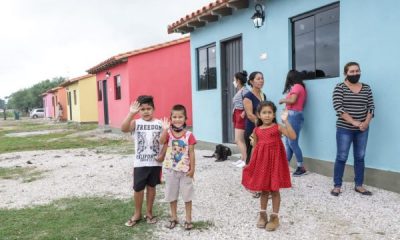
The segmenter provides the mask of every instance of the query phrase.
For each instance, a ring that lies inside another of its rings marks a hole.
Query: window
[[[77,105],[77,97],[76,90],[73,90],[74,100],[74,105]]]
[[[114,76],[114,83],[115,95],[115,99],[117,100],[121,99],[121,79],[120,75],[116,75],[118,76]]]
[[[339,76],[339,2],[298,16],[291,19],[292,25],[292,60],[293,68],[305,74],[307,79],[311,79],[329,77],[335,77]]]
[[[216,80],[216,49],[215,44],[213,44],[198,49],[197,52],[198,75],[198,90],[201,90],[214,89],[217,87]]]
[[[96,82],[99,84],[97,84],[98,94],[98,101],[102,101],[102,88],[101,81]]]

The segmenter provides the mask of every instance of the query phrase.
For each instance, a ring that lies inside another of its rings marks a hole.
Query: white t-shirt
[[[160,166],[163,164],[154,159],[159,155],[161,147],[159,141],[162,130],[162,125],[161,121],[157,119],[153,119],[152,121],[146,121],[142,119],[136,119],[135,122],[135,128],[133,136],[135,150],[134,167],[141,167]]]

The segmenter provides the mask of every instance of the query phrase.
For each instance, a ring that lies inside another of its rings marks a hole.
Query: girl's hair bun
[[[248,75],[247,71],[243,70],[241,72],[246,78]]]

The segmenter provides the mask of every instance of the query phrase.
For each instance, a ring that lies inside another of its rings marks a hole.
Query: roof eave
[[[242,9],[249,7],[249,0],[231,0],[225,1],[217,0],[216,2],[212,3],[205,7],[190,14],[183,18],[168,26],[168,33],[179,33],[183,34],[192,32],[196,29],[200,28],[211,22],[214,22],[225,16],[232,15],[234,10]]]

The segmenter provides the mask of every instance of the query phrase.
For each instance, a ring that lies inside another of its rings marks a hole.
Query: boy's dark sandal
[[[178,223],[178,221],[176,220],[170,219],[172,220],[168,220],[170,221],[165,225],[166,228],[171,229],[175,228],[175,227]]]
[[[125,224],[125,226],[130,227],[132,227],[139,223],[142,219],[141,218],[137,219],[130,218]]]
[[[194,225],[190,222],[185,221],[184,224],[184,228],[185,230],[189,230],[193,229]]]
[[[307,171],[306,170],[304,167],[297,167],[296,171],[293,173],[293,176],[297,177],[300,176],[305,175]]]
[[[359,193],[363,195],[370,196],[372,195],[372,192],[368,191],[369,190],[364,189],[364,191],[360,191],[356,186],[354,189],[354,190]]]
[[[338,197],[339,196],[341,192],[340,193],[340,188],[338,191],[335,187],[332,191],[331,189],[331,192],[330,192],[332,196],[334,196]]]
[[[157,223],[157,220],[156,216],[150,216],[152,217],[148,216],[145,216],[144,218],[148,224],[153,224]]]

